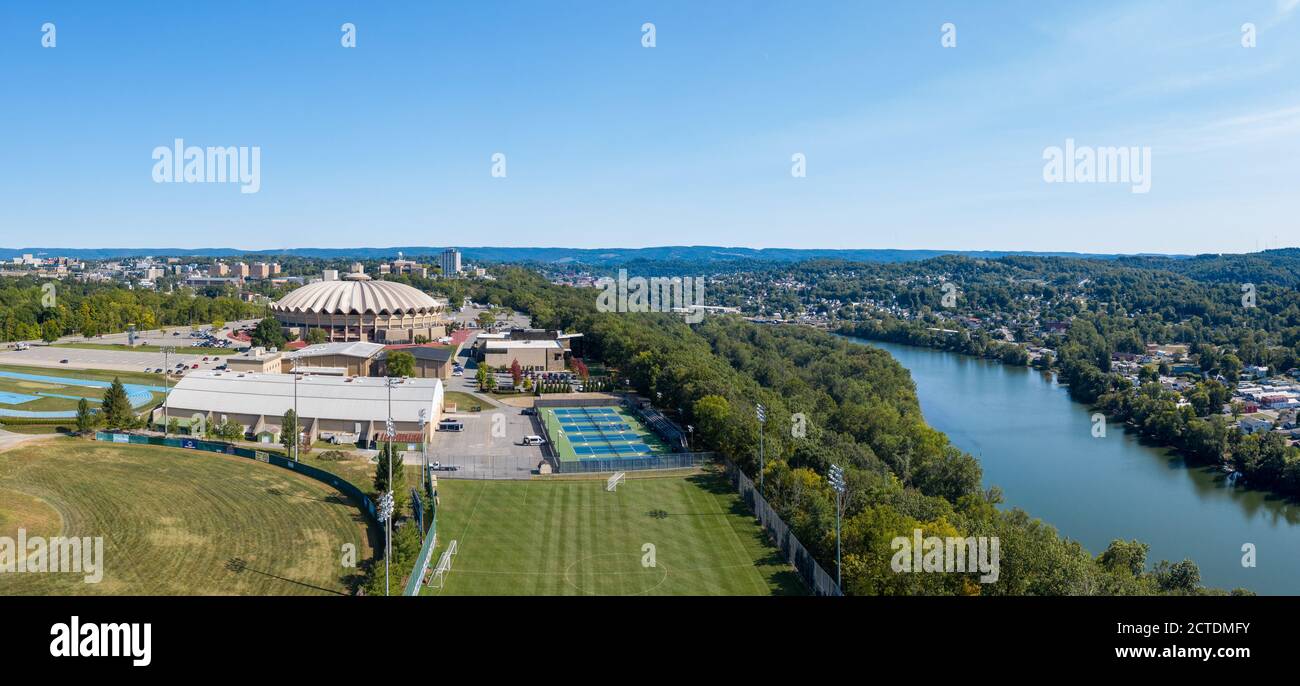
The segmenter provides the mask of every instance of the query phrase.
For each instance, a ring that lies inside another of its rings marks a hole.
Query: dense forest
[[[1147,564],[1145,543],[1117,540],[1096,557],[1020,509],[1002,509],[999,489],[981,490],[981,466],[924,423],[909,374],[886,352],[846,342],[826,332],[800,327],[759,327],[736,317],[709,317],[692,327],[675,315],[596,313],[594,291],[553,286],[525,269],[507,269],[494,282],[474,284],[475,299],[528,311],[537,325],[584,332],[587,357],[620,369],[644,397],[657,399],[663,409],[695,427],[698,447],[719,451],[756,476],[759,426],[754,404],[767,406],[765,494],[826,569],[834,570],[834,504],[826,473],[832,462],[844,468],[849,486],[844,525],[844,590],[851,594],[957,594],[1020,595],[1206,593],[1193,562]],[[896,574],[890,568],[893,538],[911,535],[915,528],[936,536],[998,536],[1002,550],[1001,575],[994,584],[979,584],[975,574]],[[790,429],[795,412],[807,417],[807,433],[799,438]]]

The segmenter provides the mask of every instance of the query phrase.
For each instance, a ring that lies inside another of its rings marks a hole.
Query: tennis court
[[[542,409],[543,418],[561,461],[617,457],[644,457],[669,452],[665,444],[638,420],[617,407],[559,407]]]

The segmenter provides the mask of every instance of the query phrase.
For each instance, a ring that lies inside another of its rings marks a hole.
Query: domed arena
[[[447,322],[444,313],[444,304],[415,288],[399,283],[372,279],[364,273],[356,272],[345,276],[340,280],[327,280],[311,283],[291,292],[271,306],[272,313],[290,335],[301,338],[311,329],[323,330],[329,342],[364,341],[382,343],[408,343],[420,340],[433,340],[446,335]]]

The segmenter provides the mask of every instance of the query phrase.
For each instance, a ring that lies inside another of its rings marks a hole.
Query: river
[[[1151,545],[1147,561],[1192,559],[1200,567],[1203,584],[1227,589],[1242,587],[1261,594],[1300,595],[1300,507],[1267,494],[1225,484],[1225,475],[1217,469],[1188,465],[1173,451],[1149,445],[1113,422],[1103,438],[1093,438],[1090,408],[1070,399],[1066,389],[1039,371],[926,348],[852,339],[887,351],[911,372],[927,423],[946,433],[955,445],[977,457],[983,467],[984,486],[997,485],[1005,492],[1006,506],[1021,507],[1097,554],[1114,539],[1137,539]],[[1255,546],[1256,567],[1242,567],[1242,547],[1249,542]]]

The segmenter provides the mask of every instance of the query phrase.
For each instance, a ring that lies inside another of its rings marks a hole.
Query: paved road
[[[0,429],[0,452],[15,448],[22,444],[38,440],[51,438],[55,435],[43,434],[24,434],[11,432]]]

